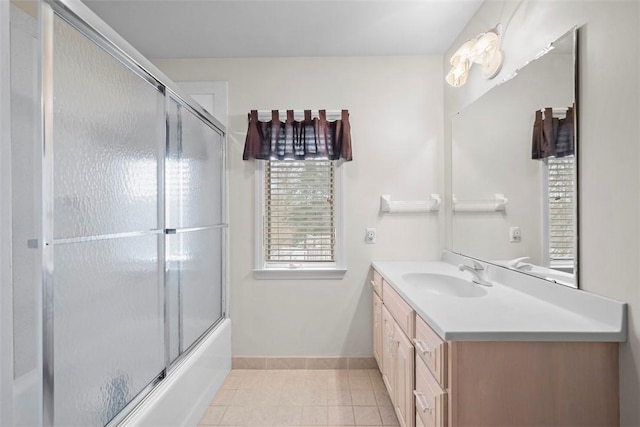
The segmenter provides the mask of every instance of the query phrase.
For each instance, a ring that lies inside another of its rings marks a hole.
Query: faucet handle
[[[531,257],[526,256],[524,257],[516,258],[506,263],[506,266],[512,268],[518,268],[519,264],[524,261],[530,258]]]
[[[484,270],[484,266],[482,264],[475,260],[472,260],[473,265],[473,269],[476,270]]]
[[[482,264],[475,260],[471,260],[472,262],[472,266],[470,266],[466,264],[459,264],[458,266],[459,270],[471,269],[477,271],[481,271],[485,270],[484,266]]]

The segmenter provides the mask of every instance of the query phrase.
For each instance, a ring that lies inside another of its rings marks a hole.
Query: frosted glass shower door
[[[52,369],[53,424],[61,426],[90,426],[106,424],[144,389],[161,375],[165,367],[164,316],[164,272],[160,169],[163,165],[165,133],[164,95],[160,89],[128,68],[61,18],[54,14],[50,25],[45,24],[45,40],[52,38],[51,58],[52,76],[50,89],[53,101],[50,135],[45,141],[45,159],[50,170],[52,200],[46,203],[53,221],[50,233],[54,245],[46,249],[49,299],[46,303],[51,321],[45,335],[45,371]]]
[[[204,122],[193,112],[174,99],[169,100],[169,150],[165,175],[166,207],[166,226],[173,233],[167,239],[168,282],[170,323],[170,361],[174,360],[187,349],[223,316],[223,246],[224,242],[223,205],[223,138],[221,133]]]

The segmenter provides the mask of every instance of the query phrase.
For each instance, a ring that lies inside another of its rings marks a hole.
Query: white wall
[[[442,69],[449,69],[446,58],[463,42],[500,22],[505,26],[504,41],[505,63],[502,71],[494,81],[483,81],[477,71],[473,69],[467,85],[457,89],[446,87],[445,92],[445,142],[450,139],[450,122],[452,114],[471,102],[540,51],[546,44],[560,36],[575,25],[582,25],[580,45],[579,153],[580,207],[580,286],[585,290],[629,303],[629,323],[628,342],[620,346],[621,423],[627,426],[640,426],[640,282],[640,169],[637,164],[640,159],[640,1],[531,1],[491,1],[484,4],[445,56]],[[446,145],[446,158],[451,158],[450,146]]]
[[[396,215],[380,216],[379,211],[379,195],[388,193],[396,200],[424,200],[429,193],[442,193],[442,57],[281,58],[259,59],[159,60],[154,63],[173,80],[182,81],[227,80],[229,95],[229,126],[228,130],[230,187],[231,317],[233,323],[233,356],[372,356],[372,332],[371,287],[366,281],[371,260],[438,259],[442,247],[441,220],[437,214]],[[300,109],[349,109],[352,128],[354,161],[344,164],[346,249],[348,272],[342,281],[296,281],[254,280],[252,275],[254,235],[254,162],[241,160],[249,110]],[[377,227],[377,244],[367,246],[364,242],[365,227]]]

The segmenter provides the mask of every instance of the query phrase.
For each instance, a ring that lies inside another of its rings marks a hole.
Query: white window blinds
[[[334,206],[335,194],[335,169],[334,162],[326,160],[313,160],[287,161],[271,160],[265,162],[265,180],[264,243],[265,262],[270,263],[331,263],[336,261],[335,211]]]
[[[551,157],[547,158],[549,207],[549,256],[551,261],[563,261],[573,260],[575,256],[574,238],[575,232],[575,196],[574,192],[575,176],[575,156],[558,158]]]

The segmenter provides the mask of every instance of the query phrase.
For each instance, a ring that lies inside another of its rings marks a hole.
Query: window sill
[[[263,269],[253,269],[254,278],[258,280],[334,280],[342,280],[347,271],[347,268],[302,268],[298,269],[284,268],[265,268]]]
[[[575,266],[575,262],[574,259],[551,259],[549,264],[550,264],[549,268],[555,269],[568,272],[572,272]]]

